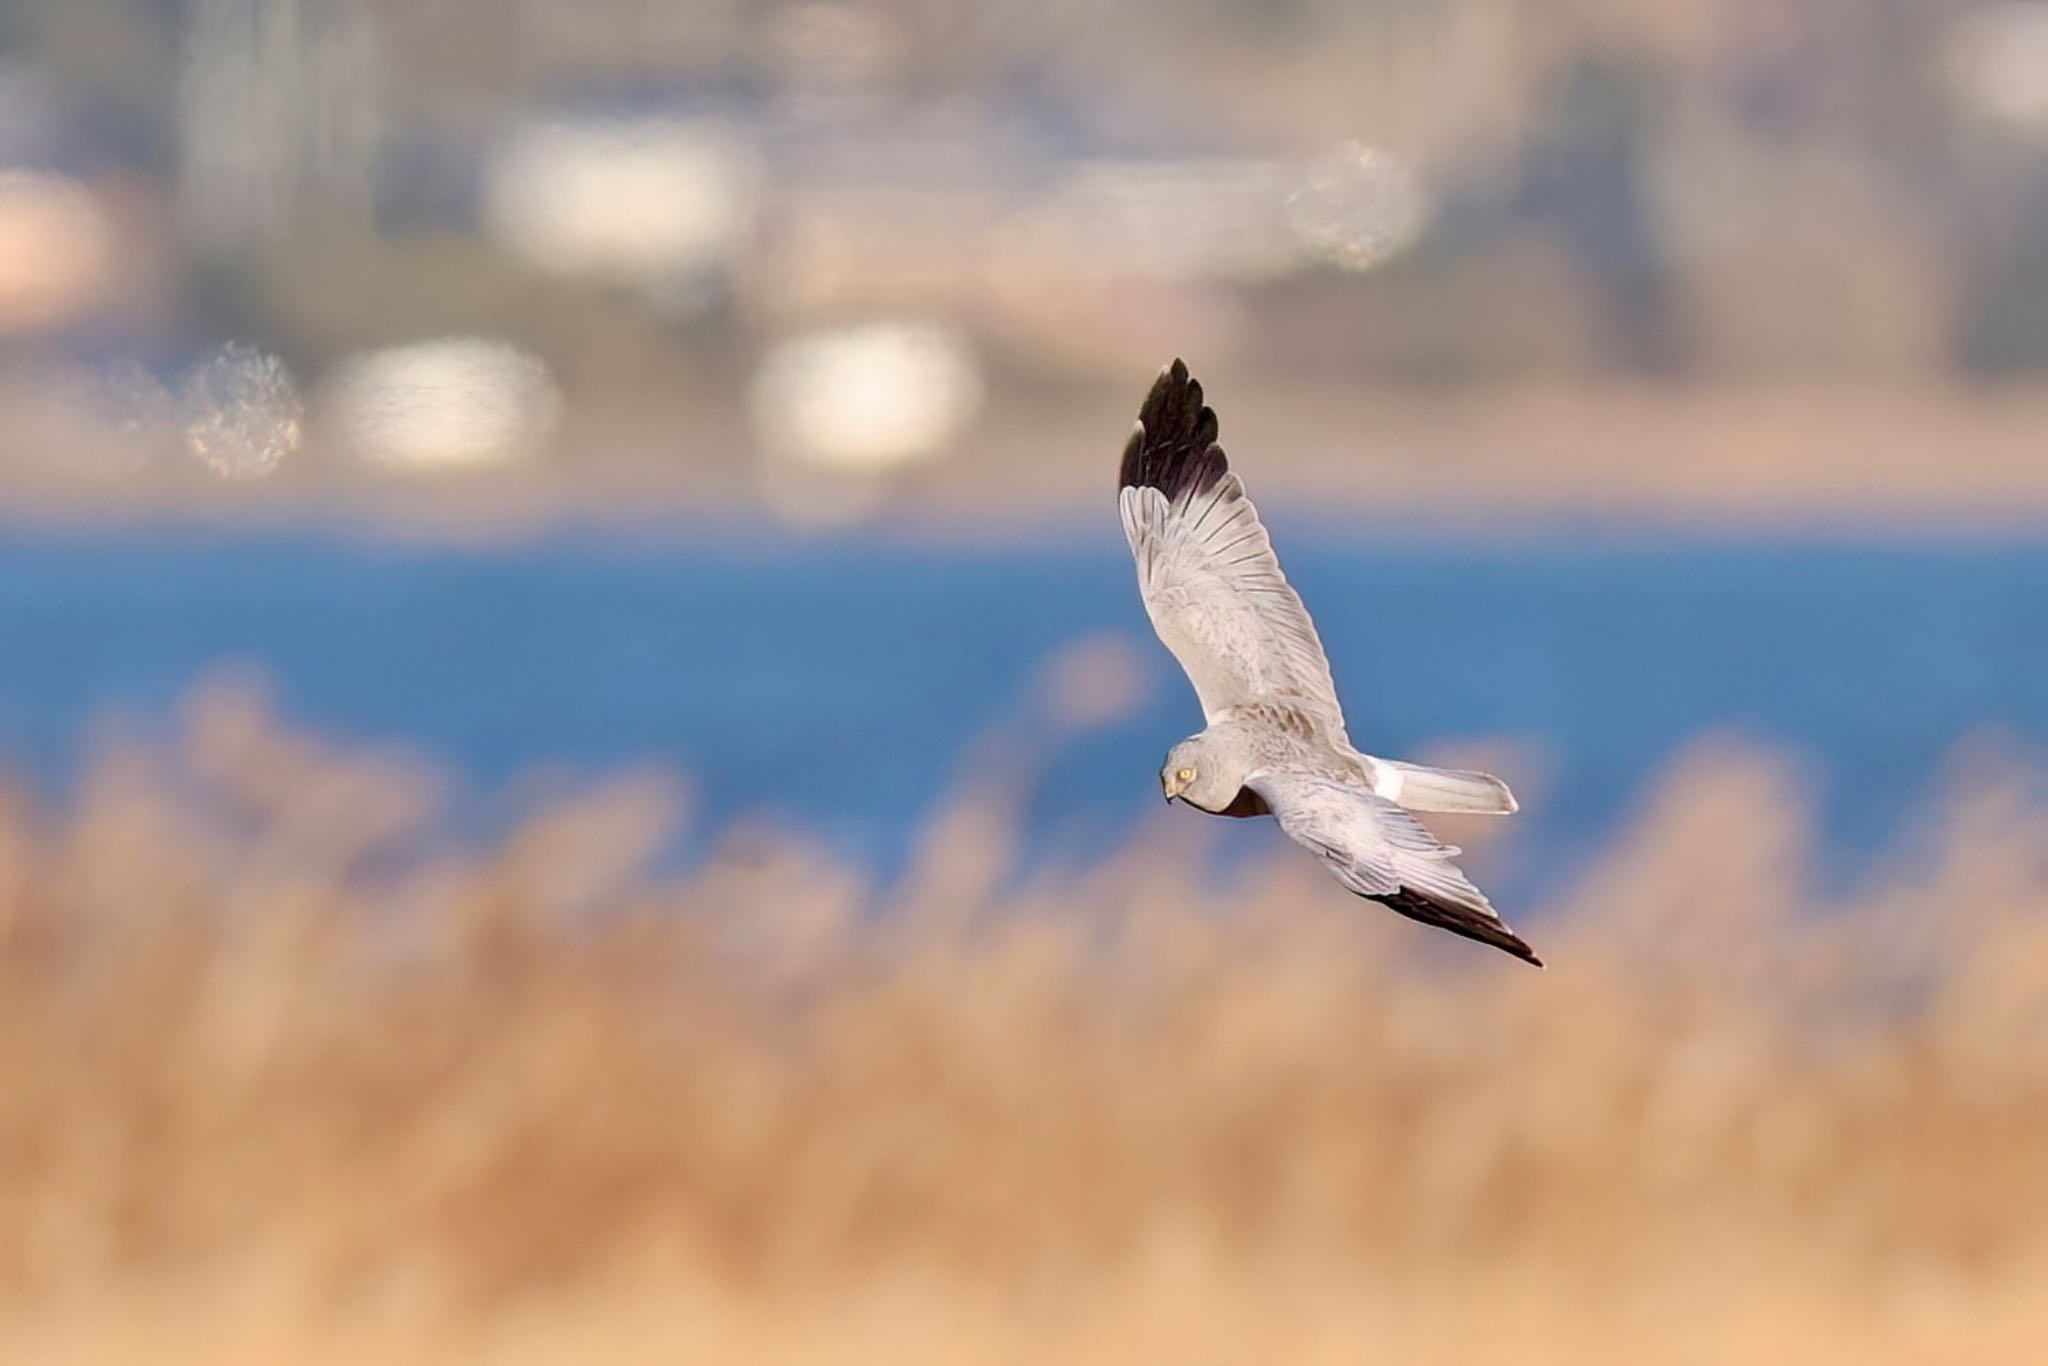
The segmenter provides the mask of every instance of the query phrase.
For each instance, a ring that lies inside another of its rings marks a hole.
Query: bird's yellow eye
[[[1191,782],[1195,776],[1195,770],[1192,768],[1183,768],[1177,771],[1176,777],[1179,782],[1184,783]]]

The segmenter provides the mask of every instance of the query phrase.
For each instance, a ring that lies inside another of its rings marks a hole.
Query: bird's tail
[[[1428,813],[1513,814],[1519,806],[1507,784],[1491,774],[1475,771],[1446,769],[1369,757],[1374,793],[1408,810]]]

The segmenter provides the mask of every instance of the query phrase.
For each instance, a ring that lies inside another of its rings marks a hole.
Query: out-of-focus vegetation
[[[1197,822],[1162,824],[1105,867],[1017,876],[1008,837],[1014,792],[967,789],[899,886],[881,890],[787,835],[746,830],[687,876],[650,863],[679,800],[664,783],[638,779],[546,803],[488,849],[441,834],[433,778],[401,756],[340,750],[281,729],[242,693],[200,695],[176,737],[111,739],[69,800],[49,806],[16,791],[0,807],[0,1355],[17,1362],[535,1360],[911,1361],[1361,1360],[2006,1362],[2026,1359],[2042,1337],[2048,1233],[2048,888],[2037,787],[1992,757],[1959,757],[1954,791],[1861,889],[1826,897],[1808,879],[1798,782],[1771,756],[1724,745],[1695,751],[1576,890],[1518,916],[1554,966],[1539,973],[1350,901],[1289,850],[1219,881],[1201,867]]]

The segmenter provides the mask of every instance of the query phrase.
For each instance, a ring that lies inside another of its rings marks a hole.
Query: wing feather
[[[1141,594],[1156,631],[1186,672],[1210,721],[1232,708],[1263,701],[1286,701],[1315,715],[1337,743],[1345,743],[1343,719],[1326,656],[1312,621],[1279,566],[1266,530],[1217,441],[1217,421],[1183,362],[1177,360],[1161,374],[1148,395],[1122,458],[1119,503],[1122,523],[1137,566]]]
[[[1308,775],[1254,773],[1245,785],[1263,799],[1288,835],[1317,854],[1342,884],[1358,895],[1381,902],[1402,915],[1490,945],[1540,967],[1542,961],[1501,918],[1484,895],[1451,861],[1461,851],[1440,841],[1410,813],[1367,790]]]

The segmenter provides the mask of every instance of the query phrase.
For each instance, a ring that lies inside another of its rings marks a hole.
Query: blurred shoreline
[[[872,527],[830,535],[699,522],[587,523],[511,544],[448,545],[312,527],[21,532],[0,538],[0,637],[34,644],[0,659],[0,758],[47,792],[69,791],[111,711],[152,732],[223,677],[275,698],[276,713],[352,743],[417,747],[479,795],[532,769],[601,774],[651,763],[681,769],[711,797],[710,834],[763,811],[828,841],[835,852],[881,874],[900,867],[913,831],[1000,732],[1040,712],[1036,689],[1058,675],[1092,718],[1085,734],[1034,734],[1029,749],[1046,782],[1015,821],[1026,861],[1106,854],[1160,808],[1151,778],[1164,746],[1196,725],[1194,699],[1148,628],[1114,524],[1055,540],[922,542]],[[2048,540],[1899,542],[1761,535],[1736,542],[1632,527],[1611,534],[1457,537],[1381,517],[1360,523],[1310,510],[1272,514],[1292,578],[1319,621],[1355,737],[1371,751],[1419,758],[1466,747],[1467,766],[1511,773],[1527,809],[1513,824],[1518,868],[1494,890],[1518,898],[1567,880],[1601,846],[1666,760],[1701,732],[1733,731],[1783,746],[1803,763],[1824,820],[1815,845],[1830,867],[1852,869],[1919,816],[1919,779],[1964,739],[1996,727],[2008,745],[2048,746],[2048,639],[2041,632]]]
[[[1256,497],[1269,506],[1476,530],[1617,524],[1740,533],[1789,528],[1901,535],[2048,530],[2048,386],[1529,386],[1431,391],[1233,383],[1227,370],[1210,378],[1223,418],[1223,442]],[[139,522],[325,524],[456,539],[528,533],[576,521],[785,520],[762,492],[747,433],[734,423],[706,424],[683,404],[572,422],[543,457],[510,467],[440,477],[369,472],[315,443],[259,482],[227,483],[174,454],[121,478],[96,477],[53,458],[0,472],[0,523],[121,527]],[[1141,383],[1048,401],[995,394],[985,419],[948,455],[889,480],[860,518],[911,535],[1039,535],[1110,520],[1115,455]]]

